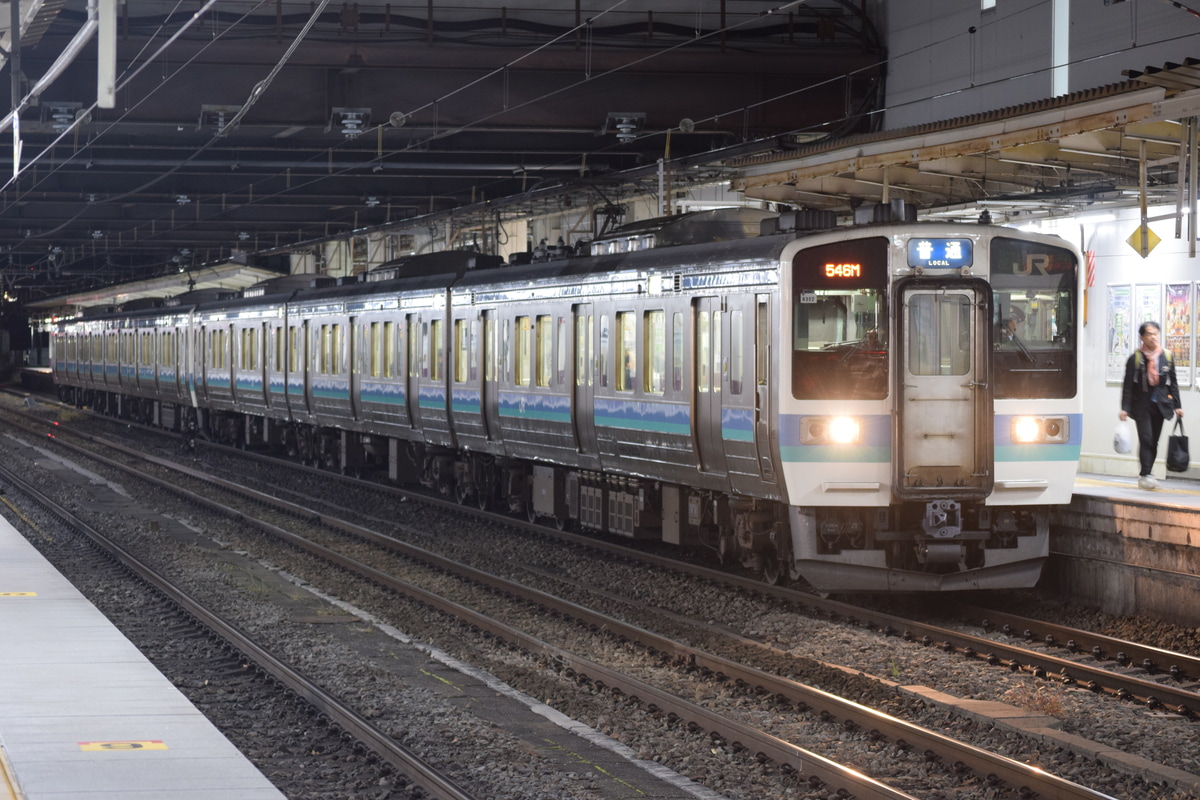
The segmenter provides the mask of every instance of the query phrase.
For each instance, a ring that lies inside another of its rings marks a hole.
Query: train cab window
[[[666,371],[666,347],[665,312],[661,310],[647,311],[644,316],[644,346],[643,363],[645,367],[643,374],[643,391],[653,394],[661,394],[665,393]]]
[[[552,318],[548,315],[541,315],[536,318],[535,343],[536,360],[535,367],[536,386],[549,387],[553,371],[553,351]]]
[[[515,370],[514,381],[517,386],[528,386],[532,383],[533,337],[533,326],[531,318],[527,316],[517,317],[515,324]]]
[[[632,312],[619,312],[616,316],[616,332],[620,362],[617,372],[617,384],[615,388],[619,391],[630,392],[634,391],[637,372],[636,333],[636,315]]]
[[[1050,245],[998,237],[990,245],[990,278],[993,294],[993,330],[992,381],[996,398],[1066,398],[1075,396],[1078,364],[1075,327],[1078,263],[1072,251]],[[1169,349],[1173,346],[1169,338],[1163,344]]]
[[[455,319],[454,324],[454,351],[455,355],[454,366],[454,383],[466,383],[468,376],[468,368],[470,361],[470,346],[468,321],[464,319]]]
[[[798,399],[884,399],[888,393],[888,316],[886,296],[889,243],[883,236],[832,243],[799,251],[793,261],[793,297],[790,328],[793,396]]]

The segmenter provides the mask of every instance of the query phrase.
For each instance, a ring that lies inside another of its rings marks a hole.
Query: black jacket
[[[1164,348],[1158,357],[1159,381],[1158,387],[1150,387],[1147,382],[1146,371],[1146,360],[1141,350],[1136,350],[1127,360],[1120,408],[1132,417],[1144,417],[1149,413],[1154,402],[1160,403],[1160,408],[1168,407],[1172,410],[1182,408],[1174,363],[1169,353]]]

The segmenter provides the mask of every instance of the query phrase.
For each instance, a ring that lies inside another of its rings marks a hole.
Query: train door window
[[[567,371],[569,362],[570,328],[568,320],[564,317],[557,317],[557,334],[556,385],[563,386],[569,382]]]
[[[454,324],[454,350],[455,354],[454,367],[454,382],[459,383],[464,383],[468,380],[470,359],[470,330],[466,319],[455,319]]]
[[[712,356],[713,360],[712,389],[714,394],[721,392],[723,375],[727,370],[722,360],[722,316],[720,311],[714,311],[712,315]]]
[[[644,336],[643,373],[643,390],[648,393],[663,394],[665,390],[666,346],[665,314],[663,310],[645,311],[643,327]]]
[[[526,316],[516,318],[515,327],[515,368],[514,381],[517,386],[529,386],[532,379],[532,338],[533,334],[531,317]]]
[[[490,315],[485,318],[484,327],[483,358],[484,362],[484,380],[489,383],[495,382],[497,378],[496,373],[497,356],[496,345],[496,319]]]
[[[536,385],[542,387],[550,387],[553,368],[553,349],[554,339],[552,333],[552,317],[548,315],[539,315],[536,319],[536,329],[535,333],[536,357],[535,369]]]
[[[583,386],[590,380],[591,372],[588,366],[590,362],[589,348],[590,334],[589,315],[579,314],[575,320],[575,379],[576,385]]]
[[[381,377],[382,371],[382,354],[383,342],[381,338],[381,322],[371,322],[364,325],[366,337],[367,357],[366,374],[373,378]]]
[[[710,347],[711,343],[710,334],[710,317],[708,313],[702,311],[697,314],[696,342],[697,346],[697,390],[701,393],[706,393],[710,391],[711,378],[710,373],[710,365],[712,364]]]
[[[632,312],[619,312],[616,316],[616,333],[620,362],[616,375],[617,382],[616,389],[620,391],[633,392],[637,371],[636,336],[636,315]]]
[[[755,357],[756,361],[755,368],[757,385],[763,386],[767,384],[769,364],[769,349],[768,344],[771,340],[771,335],[768,302],[761,300],[757,304],[756,327],[756,343]]]
[[[742,394],[743,378],[743,313],[741,309],[734,309],[730,315],[730,351],[729,355],[730,373],[730,392],[734,395]]]
[[[610,340],[609,323],[607,315],[601,315],[600,320],[599,346],[600,368],[600,387],[607,387],[609,384],[608,376],[611,357],[609,344]]]
[[[330,325],[323,324],[319,326],[318,336],[317,359],[318,357],[316,373],[320,374],[329,374],[330,370],[331,352],[331,334]]]
[[[915,294],[908,298],[908,323],[910,331],[920,331],[922,335],[909,337],[908,357],[909,371],[915,375],[966,375],[971,365],[972,316],[971,298],[964,294],[947,295]]]
[[[478,318],[470,320],[468,333],[469,339],[467,356],[468,364],[468,378],[470,382],[474,383],[478,381],[479,377],[479,371],[478,367],[479,359],[479,320]]]
[[[383,378],[392,378],[396,376],[395,361],[397,351],[396,341],[397,326],[391,321],[383,322],[382,346],[383,350],[382,359]]]
[[[437,381],[443,380],[445,375],[445,330],[444,321],[440,319],[431,320],[430,328],[431,338],[431,379]]]
[[[684,334],[683,315],[679,311],[672,314],[672,387],[674,391],[681,391],[683,386],[684,356]]]
[[[421,351],[420,346],[420,322],[415,316],[409,315],[407,322],[408,344],[407,350],[408,364],[408,375],[411,379],[420,376]]]
[[[292,374],[300,372],[301,356],[302,349],[299,326],[289,326],[288,339],[288,360],[289,370]]]

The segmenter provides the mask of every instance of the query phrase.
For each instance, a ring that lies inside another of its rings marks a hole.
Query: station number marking
[[[93,742],[78,742],[81,751],[128,751],[151,750],[165,750],[169,747],[161,740],[146,740],[144,741],[115,741]]]

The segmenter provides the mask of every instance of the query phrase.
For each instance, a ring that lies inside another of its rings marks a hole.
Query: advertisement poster
[[[1137,330],[1142,322],[1153,321],[1162,326],[1162,284],[1137,284],[1135,288],[1134,306],[1135,314],[1135,322],[1133,326],[1133,347],[1140,346],[1140,341],[1137,337]]]
[[[1192,318],[1193,296],[1193,284],[1188,283],[1166,284],[1165,289],[1165,314],[1163,322],[1163,347],[1170,352],[1175,363],[1178,382],[1180,386],[1191,386],[1193,382],[1193,329]]]
[[[1123,382],[1125,361],[1133,349],[1134,330],[1139,323],[1135,323],[1132,317],[1131,298],[1131,287],[1127,284],[1111,284],[1107,286],[1106,305],[1106,331],[1107,339],[1106,362],[1106,380],[1112,382]]]

